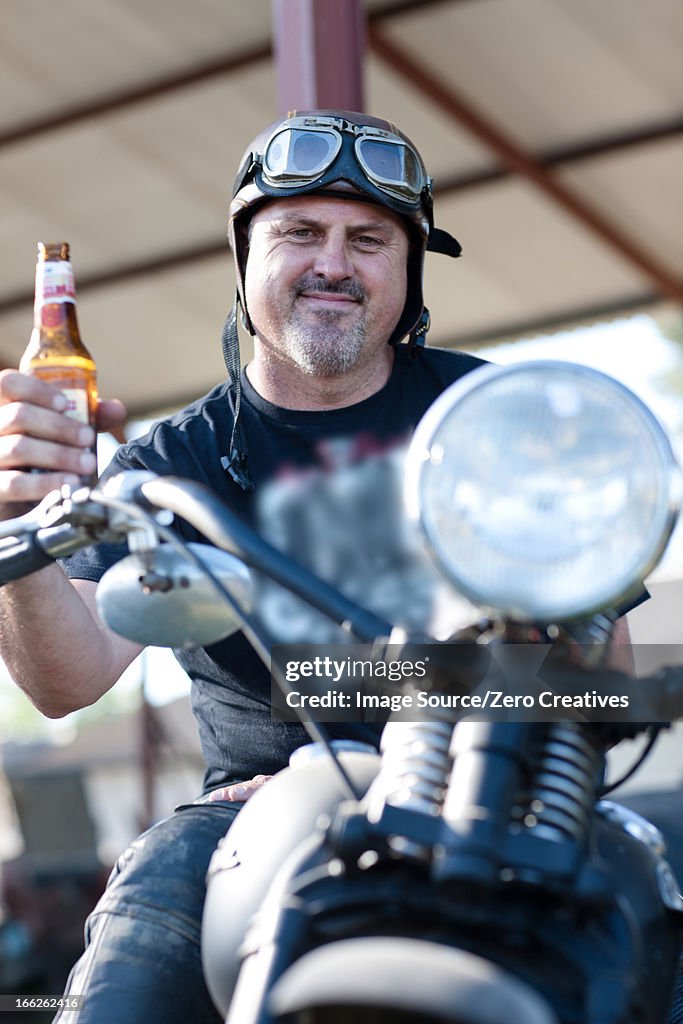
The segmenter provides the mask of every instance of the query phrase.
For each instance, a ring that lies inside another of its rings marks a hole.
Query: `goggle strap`
[[[234,184],[232,193],[233,197],[240,191],[247,181],[251,180],[255,171],[259,165],[254,153],[248,153],[241,165],[237,173]]]
[[[432,227],[430,231],[427,246],[427,251],[436,252],[456,258],[462,255],[462,247],[458,241],[449,233],[440,228]]]

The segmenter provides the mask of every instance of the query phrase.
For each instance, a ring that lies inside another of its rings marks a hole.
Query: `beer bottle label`
[[[75,303],[75,292],[74,279],[71,264],[66,261],[44,262],[38,261],[36,270],[35,309],[40,310],[44,305],[67,302]]]
[[[62,388],[61,390],[66,399],[67,403],[65,414],[81,422],[88,423],[89,419],[88,394],[85,390],[76,388]]]

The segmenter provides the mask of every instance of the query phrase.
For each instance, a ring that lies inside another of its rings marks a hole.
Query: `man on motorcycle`
[[[406,551],[397,501],[392,500],[397,457],[424,411],[444,388],[482,361],[466,354],[423,347],[428,321],[421,290],[425,250],[458,256],[459,243],[433,225],[431,180],[413,143],[389,122],[343,110],[297,113],[266,128],[248,148],[234,187],[228,228],[237,274],[237,302],[222,336],[229,378],[193,404],[118,451],[109,473],[132,467],[196,479],[207,484],[268,538],[348,593],[394,620],[401,620],[408,586],[417,595],[412,612],[422,615],[433,595],[411,552]],[[176,653],[192,680],[192,701],[207,767],[204,796],[143,834],[120,858],[104,896],[89,919],[86,951],[72,973],[68,991],[87,996],[78,1022],[218,1021],[203,983],[199,947],[205,872],[213,850],[249,793],[286,764],[290,753],[308,739],[302,727],[270,717],[270,677],[241,633],[209,648]],[[101,545],[0,589],[0,651],[18,685],[47,717],[59,717],[99,699],[140,652],[139,646],[112,633],[98,619],[95,604],[96,581],[124,552],[113,546]],[[0,373],[0,507],[5,518],[94,468],[94,432],[64,416],[64,398],[50,385],[12,370]],[[334,640],[314,613],[260,581],[257,614],[274,639]],[[254,359],[240,372],[236,315],[254,338]],[[120,402],[100,404],[100,428],[110,428],[125,418]],[[379,733],[370,725],[343,724],[337,734],[376,742]],[[182,522],[176,526],[187,540],[198,536]]]

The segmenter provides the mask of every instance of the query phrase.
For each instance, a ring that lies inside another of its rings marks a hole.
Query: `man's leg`
[[[679,963],[679,974],[673,1001],[669,1024],[683,1024],[683,951]]]
[[[240,807],[220,802],[186,807],[144,833],[119,859],[106,890],[89,919],[86,928],[86,950],[69,977],[66,994],[82,994],[85,998],[83,1010],[59,1012],[53,1024],[150,1024],[159,1020],[167,1024],[217,1024],[221,1020],[211,1001],[203,981],[200,950],[201,922],[205,891],[205,877],[211,855]]]

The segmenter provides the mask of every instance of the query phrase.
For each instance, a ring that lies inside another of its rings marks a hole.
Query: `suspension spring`
[[[535,834],[554,840],[563,840],[568,837],[581,844],[587,836],[591,815],[604,766],[604,755],[597,749],[585,727],[578,723],[551,723],[544,732],[533,769],[531,784],[515,815],[518,825],[534,829]]]
[[[370,792],[371,803],[377,798],[384,803],[436,817],[442,808],[451,767],[449,749],[453,726],[447,715],[439,716],[432,711],[432,718],[417,722],[392,722],[385,729],[382,742],[382,765],[381,770]]]

